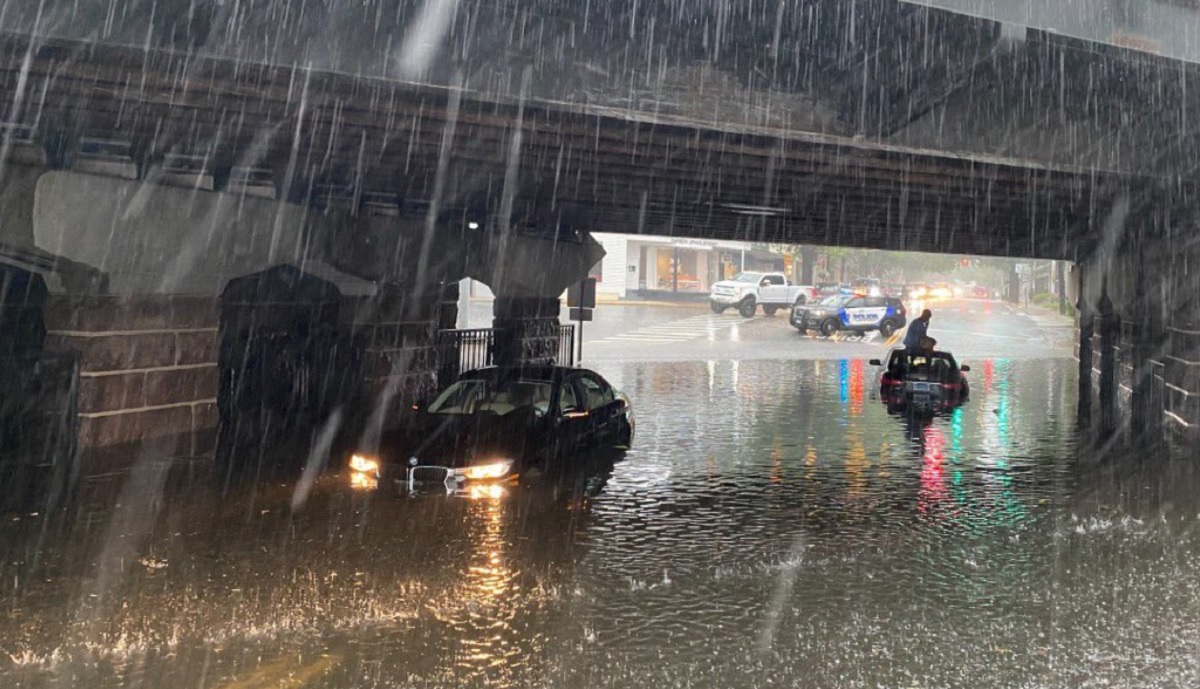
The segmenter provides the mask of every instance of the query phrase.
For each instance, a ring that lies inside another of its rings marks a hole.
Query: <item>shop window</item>
[[[685,292],[706,292],[705,282],[700,273],[701,260],[698,252],[689,250],[669,251],[660,249],[657,253],[656,267],[657,271],[657,289],[669,291],[678,286],[678,291]],[[704,270],[707,271],[707,262],[704,262]]]

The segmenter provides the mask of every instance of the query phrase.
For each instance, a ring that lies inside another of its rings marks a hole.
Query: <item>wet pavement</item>
[[[567,482],[465,496],[401,496],[393,486],[355,491],[341,475],[326,476],[305,496],[293,483],[260,484],[220,498],[199,468],[166,472],[156,457],[142,457],[131,476],[91,488],[70,520],[12,514],[0,529],[0,685],[19,687],[366,687],[536,686],[557,687],[1079,687],[1200,685],[1195,639],[1200,638],[1200,479],[1187,457],[1144,451],[1136,458],[1080,451],[1075,431],[1075,364],[1032,319],[1029,344],[1012,346],[1010,325],[960,340],[959,357],[972,365],[972,399],[956,413],[929,420],[890,415],[874,395],[874,370],[858,356],[805,360],[597,361],[594,367],[633,397],[639,414],[636,449],[612,465],[598,457]],[[778,319],[756,319],[751,326],[779,329],[779,346],[809,347]],[[819,342],[857,355],[882,345]]]
[[[787,310],[768,318],[760,312],[749,320],[731,312],[713,314],[704,303],[673,306],[648,306],[601,303],[594,313],[595,320],[584,324],[584,362],[677,360],[739,359],[804,360],[852,357],[875,358],[890,344],[876,332],[864,334],[840,333],[830,339],[814,334],[802,335],[788,324]],[[993,300],[957,299],[908,303],[910,319],[927,306],[934,314],[930,333],[940,341],[938,346],[955,352],[957,356],[1046,356],[1048,351],[1069,356],[1076,331],[1072,320],[1035,307],[1028,309]],[[472,302],[471,327],[490,327],[491,302]],[[568,311],[564,308],[561,319],[568,324]],[[902,332],[891,343],[903,339]]]

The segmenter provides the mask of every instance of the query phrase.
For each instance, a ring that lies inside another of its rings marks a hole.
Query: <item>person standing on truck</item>
[[[931,310],[925,308],[919,318],[915,319],[909,326],[905,337],[904,344],[905,348],[911,352],[916,352],[924,348],[923,340],[928,339],[927,334],[928,326],[932,316]]]

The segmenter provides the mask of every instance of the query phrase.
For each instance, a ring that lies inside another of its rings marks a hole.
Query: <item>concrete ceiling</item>
[[[31,137],[61,166],[89,153],[86,136],[120,147],[143,168],[188,161],[221,187],[245,170],[262,176],[290,199],[308,203],[393,204],[422,213],[435,198],[440,210],[489,225],[647,233],[984,254],[1072,258],[1090,243],[1113,195],[1169,182],[1182,197],[1192,195],[1191,123],[1200,115],[1190,67],[1029,31],[1014,37],[995,22],[884,0],[845,3],[811,0],[763,14],[762,5],[702,2],[684,17],[672,3],[612,4],[601,17],[573,16],[577,2],[467,4],[470,20],[493,19],[487,29],[451,24],[442,59],[419,74],[426,86],[399,80],[393,64],[357,49],[399,34],[407,9],[376,23],[353,50],[333,40],[352,18],[341,17],[326,34],[312,27],[313,17],[296,19],[291,41],[233,42],[231,30],[252,31],[256,23],[211,24],[202,37],[158,27],[152,50],[83,40],[9,35],[0,40],[0,97],[11,113],[10,141]],[[47,33],[88,35],[51,0]],[[128,41],[140,24],[133,14],[110,35]],[[525,39],[529,22],[541,18],[538,44]],[[289,66],[269,66],[243,52],[263,49],[262,58]],[[494,34],[506,28],[510,39],[503,50]],[[588,33],[579,31],[584,20],[598,22]]]

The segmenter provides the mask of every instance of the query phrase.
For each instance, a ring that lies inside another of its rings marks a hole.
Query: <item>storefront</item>
[[[785,257],[780,254],[755,249],[748,243],[638,235],[593,234],[605,249],[606,256],[594,273],[598,277],[597,292],[623,298],[632,295],[648,298],[669,295],[707,295],[713,282],[730,278],[742,270],[767,271],[781,271],[785,269]]]
[[[667,246],[649,245],[640,248],[647,254],[648,273],[644,290],[692,293],[707,293],[710,285],[710,270],[711,247],[684,243]]]

